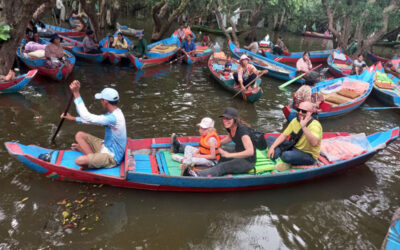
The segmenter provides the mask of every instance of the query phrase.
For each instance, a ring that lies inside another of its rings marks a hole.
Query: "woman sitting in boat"
[[[107,48],[115,48],[113,45],[115,40],[113,35],[109,35],[108,38],[104,44],[104,47]]]
[[[147,42],[145,38],[143,38],[144,35],[142,31],[137,31],[136,34],[138,41],[136,45],[128,46],[128,52],[124,53],[118,53],[120,54],[114,53],[109,53],[116,57],[129,58],[131,55],[136,57],[139,58],[146,58],[147,48]]]
[[[100,50],[101,46],[97,43],[95,42],[94,37],[94,33],[92,30],[88,30],[84,39],[83,40],[82,45],[83,43],[83,49],[85,53],[92,54],[100,54],[103,52]]]
[[[51,37],[50,42],[51,43],[47,45],[45,49],[46,65],[50,68],[56,68],[62,65],[66,60],[63,49],[60,44],[61,44],[61,38],[56,34],[55,34]]]
[[[182,174],[188,166],[204,166],[211,167],[215,165],[220,158],[220,155],[218,149],[220,146],[220,139],[214,127],[214,120],[208,117],[204,117],[201,121],[197,126],[199,127],[200,139],[200,147],[198,148],[192,146],[181,144],[177,138],[176,134],[174,132],[171,136],[171,150],[174,154],[172,155],[172,159],[181,163]],[[184,156],[182,156],[176,153],[184,153]]]
[[[314,113],[318,112],[318,109],[320,105],[324,100],[324,96],[320,93],[312,93],[312,89],[315,85],[315,84],[308,81],[306,81],[306,83],[299,88],[293,95],[293,99],[292,106],[293,109],[298,109],[300,103],[305,102],[310,102],[314,104]]]
[[[251,45],[245,46],[243,47],[248,50],[249,50],[254,53],[258,53],[259,48],[258,41],[256,37],[254,37],[252,43],[249,44]]]
[[[246,86],[254,82],[258,75],[268,72],[268,70],[260,71],[255,68],[255,66],[249,63],[250,60],[248,56],[244,54],[240,57],[238,71],[233,74],[233,75],[235,82],[235,88],[239,88],[240,86],[241,91],[242,91],[246,90]],[[254,86],[253,88],[251,87],[247,88],[250,90],[255,90],[259,87]]]
[[[277,160],[279,157],[283,162],[278,163],[275,168],[279,171],[284,171],[291,167],[291,165],[314,165],[319,157],[322,137],[322,127],[320,123],[312,118],[313,108],[313,104],[310,102],[301,102],[297,111],[297,118],[292,120],[287,127],[279,137],[271,136],[266,139],[269,150],[268,148],[267,156],[272,159]],[[290,140],[285,140],[289,137],[290,135]]]
[[[117,35],[117,39],[114,39],[114,41],[112,45],[113,48],[122,49],[126,49],[128,48],[128,44],[126,40],[127,39],[123,39],[125,38],[123,37],[121,32],[118,32]]]
[[[320,79],[319,73],[312,71],[312,64],[310,58],[310,54],[307,50],[303,55],[302,58],[299,59],[296,64],[297,74],[301,74],[305,73],[304,80],[305,80],[312,83],[310,84],[314,84],[317,83]]]
[[[24,52],[27,53],[33,52],[39,50],[45,50],[46,46],[47,45],[39,43],[39,35],[40,34],[36,33],[34,35],[33,41],[30,41],[25,44]]]
[[[353,62],[353,66],[352,73],[350,74],[354,74],[359,75],[368,67],[366,63],[363,58],[363,56],[361,53]]]
[[[273,54],[282,55],[283,55],[284,51],[288,50],[287,49],[286,45],[285,45],[281,36],[278,36],[277,41],[274,46],[273,49]]]
[[[254,166],[256,159],[256,152],[255,147],[250,137],[251,131],[249,127],[244,124],[239,118],[238,112],[235,108],[228,107],[221,116],[223,125],[229,134],[220,141],[221,146],[232,141],[235,143],[235,152],[228,152],[220,148],[218,150],[221,155],[221,159],[219,160],[218,164],[213,167],[199,171],[195,171],[189,168],[188,167],[187,174],[195,177],[199,176],[203,177],[212,176],[220,176],[228,174],[237,174],[248,173]]]

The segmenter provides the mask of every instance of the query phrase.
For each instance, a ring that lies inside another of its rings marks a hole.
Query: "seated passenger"
[[[142,31],[137,31],[136,36],[138,39],[138,41],[136,45],[128,46],[128,52],[124,53],[118,53],[120,54],[114,53],[110,53],[111,56],[114,56],[118,58],[128,58],[131,56],[133,56],[139,58],[146,58],[147,48],[147,42],[145,38],[143,38],[144,35]]]
[[[60,44],[61,44],[61,39],[57,34],[53,34],[50,40],[50,44],[47,45],[45,49],[46,65],[50,68],[55,68],[60,66],[64,63],[67,62],[65,56],[64,57],[64,52]]]
[[[201,121],[197,126],[199,127],[200,139],[200,147],[198,148],[191,146],[181,144],[174,133],[171,137],[171,150],[174,154],[172,156],[173,159],[183,164],[181,167],[184,172],[185,167],[197,165],[206,166],[210,167],[215,165],[220,158],[220,155],[218,149],[220,146],[220,139],[214,127],[214,121],[208,117],[204,117]],[[184,153],[184,156],[179,155],[175,153]]]
[[[205,177],[210,176],[220,176],[228,174],[237,174],[248,173],[254,166],[256,159],[256,152],[255,147],[250,137],[251,131],[248,126],[244,125],[244,123],[240,121],[238,112],[235,108],[228,107],[221,116],[223,124],[228,133],[228,135],[221,140],[220,144],[223,145],[233,141],[235,144],[235,152],[228,152],[220,148],[218,150],[222,157],[216,166],[203,170],[197,172],[189,168],[186,172],[188,175]]]
[[[113,45],[115,40],[113,35],[109,35],[107,41],[105,43],[104,47],[107,48],[115,48]]]
[[[302,58],[299,59],[296,64],[297,73],[298,75],[301,74],[305,73],[305,75],[303,77],[304,80],[311,83],[309,84],[312,85],[313,85],[319,81],[320,81],[320,74],[314,71],[310,71],[312,70],[312,64],[310,58],[310,54],[307,50],[303,55]]]
[[[187,35],[186,39],[182,44],[179,50],[184,53],[191,56],[194,56],[196,52],[196,46],[194,42],[192,41],[193,37],[190,33],[189,35]]]
[[[282,55],[285,53],[283,52],[287,50],[286,46],[283,41],[281,36],[278,36],[277,41],[273,48],[273,54]]]
[[[320,123],[312,118],[313,106],[312,102],[302,102],[299,106],[296,118],[291,121],[288,126],[279,137],[269,136],[267,139],[268,150],[267,155],[270,158],[275,160],[280,157],[283,162],[276,165],[276,170],[283,171],[291,167],[291,165],[312,165],[316,163],[320,153],[322,134],[322,128]],[[290,135],[290,140],[285,140],[289,137]]]
[[[210,39],[208,35],[206,33],[203,37],[202,44],[202,46],[209,46],[210,44]]]
[[[94,37],[94,33],[92,30],[88,30],[84,39],[83,40],[83,49],[85,53],[94,54],[99,54],[103,52],[100,50],[101,46],[97,43],[95,42]]]
[[[117,39],[114,39],[114,41],[112,45],[113,48],[122,49],[128,49],[128,44],[125,38],[123,37],[121,32],[118,32],[117,35]]]
[[[39,34],[37,33],[35,33],[32,41],[27,42],[25,46],[25,51],[23,52],[30,53],[28,52],[33,52],[39,50],[45,50],[46,46],[45,44],[40,44],[39,41]]]
[[[249,63],[250,59],[247,55],[243,55],[240,57],[238,71],[233,74],[233,75],[235,82],[235,86],[236,84],[238,88],[239,86],[242,92],[243,91],[245,90],[247,85],[251,83],[255,83],[254,79],[256,79],[258,75],[263,74],[268,72],[268,70],[260,71],[255,68],[255,66]],[[253,87],[253,91],[255,87]]]
[[[249,50],[254,53],[257,53],[259,49],[259,47],[258,42],[256,37],[254,37],[252,43],[249,44],[251,45],[245,46],[243,47],[248,50]]]
[[[361,53],[357,58],[357,59],[353,61],[353,67],[351,75],[352,74],[360,75],[367,67],[367,65],[366,63],[363,59],[363,55]]]

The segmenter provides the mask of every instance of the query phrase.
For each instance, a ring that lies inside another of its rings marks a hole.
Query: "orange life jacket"
[[[214,137],[217,141],[217,143],[215,151],[216,155],[216,159],[219,160],[220,158],[220,154],[218,148],[220,147],[221,143],[220,144],[220,139],[217,133],[215,131],[205,136],[201,136],[199,149],[200,153],[206,155],[210,155],[211,153],[210,149],[210,145],[208,144],[208,140],[212,137]]]

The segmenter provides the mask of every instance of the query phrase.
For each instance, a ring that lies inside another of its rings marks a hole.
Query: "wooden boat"
[[[187,54],[185,54],[183,59],[187,64],[191,64],[202,61],[208,60],[212,53],[212,48],[211,50],[210,46],[196,46],[196,54],[195,56],[191,56]]]
[[[232,76],[230,75],[225,76],[220,74],[219,71],[222,71],[225,63],[225,61],[219,60],[214,60],[214,55],[211,56],[208,62],[208,66],[211,73],[213,77],[222,87],[235,94],[241,90],[234,87],[235,82]],[[250,103],[254,103],[260,98],[262,94],[262,90],[260,86],[261,84],[261,80],[260,78],[255,81],[258,87],[258,92],[250,91],[245,91],[237,95],[237,96]],[[233,60],[232,61],[232,72],[237,71],[238,67],[238,62]]]
[[[138,58],[131,54],[129,58],[132,64],[138,69],[142,69],[150,67],[167,62],[173,58],[179,49],[180,43],[179,39],[173,35],[171,37],[161,40],[155,43],[149,44],[147,47],[148,50],[146,54],[146,58]]]
[[[306,32],[302,32],[303,37],[304,36],[307,36],[317,38],[329,39],[333,39],[333,35],[330,35],[328,36],[322,33],[315,32],[311,31],[304,31]]]
[[[79,24],[77,23],[81,21],[77,18],[74,18],[72,15],[69,19],[69,22],[72,28],[74,28]],[[88,23],[88,19],[86,18],[82,18],[85,23]]]
[[[327,62],[329,70],[335,77],[343,77],[349,75],[350,75],[352,68],[353,62],[350,57],[344,54],[341,50],[337,49],[328,57]],[[338,58],[339,55],[344,55],[345,58],[341,59]]]
[[[136,33],[140,31],[141,32],[143,32],[143,29],[137,29],[129,28],[129,27],[125,25],[120,25],[117,21],[116,26],[118,31],[122,32],[123,35],[132,36],[136,36]]]
[[[374,63],[380,62],[385,63],[390,60],[390,59],[382,57],[376,55],[371,51],[370,50],[367,54],[370,60]]]
[[[108,37],[104,37],[99,43],[103,48],[101,49],[103,52],[107,51],[108,53],[108,57],[109,61],[113,64],[116,64],[120,62],[122,58],[114,56],[114,54],[112,53],[119,54],[123,54],[128,52],[128,49],[121,49],[113,48],[109,48],[108,39]],[[129,46],[132,46],[133,44],[131,40],[125,36],[123,36]],[[114,37],[114,39],[117,39],[117,32],[115,32]]]
[[[250,62],[252,64],[257,68],[261,70],[268,70],[267,75],[278,79],[285,80],[290,80],[296,77],[297,69],[288,65],[278,62],[263,56],[257,53],[254,53],[248,50],[241,48],[237,48],[233,42],[229,41],[228,44],[232,54],[237,58],[240,58],[241,55],[246,54],[251,59]],[[306,82],[302,79],[298,79],[297,82],[302,83]]]
[[[318,108],[322,111],[318,113],[318,118],[327,118],[345,114],[357,108],[363,104],[372,91],[373,87],[373,80],[375,73],[375,67],[372,66],[359,75],[353,75],[345,77],[333,79],[317,83],[317,85],[311,89],[313,93],[320,93],[324,95],[325,101]],[[351,93],[349,95],[348,91],[341,91],[342,85],[347,82],[351,84],[353,82],[363,82],[367,87],[363,93],[359,93],[356,95]],[[282,110],[286,119],[289,121],[296,117],[296,111],[290,106],[284,106]]]
[[[80,170],[74,160],[83,153],[69,150],[57,150],[53,151],[50,162],[45,161],[38,158],[40,154],[52,152],[52,150],[33,145],[25,145],[15,142],[6,142],[5,146],[11,155],[31,169],[40,173],[51,179],[95,183],[127,188],[143,189],[157,191],[183,191],[210,192],[251,190],[273,188],[308,181],[352,168],[363,164],[381,150],[398,138],[399,134],[399,127],[379,132],[366,137],[372,148],[346,160],[331,162],[321,156],[317,164],[310,166],[301,166],[280,172],[274,169],[274,162],[270,160],[260,167],[270,164],[269,171],[255,174],[251,173],[236,175],[230,175],[219,177],[194,177],[180,176],[181,171],[178,163],[173,161],[169,152],[170,138],[128,139],[124,161],[118,167],[84,170]],[[199,144],[200,137],[182,137],[178,139],[183,143],[195,146]],[[350,135],[347,133],[323,133],[323,139]],[[276,136],[278,134],[265,134],[265,138],[272,135]]]
[[[69,29],[53,25],[45,24],[45,27],[46,29],[58,34],[61,35],[74,39],[78,40],[82,40],[86,35],[86,33],[84,32],[78,32],[72,29]]]
[[[104,61],[108,58],[108,51],[102,51],[102,53],[94,54],[85,53],[83,50],[83,47],[79,46],[77,46],[72,48],[72,53],[78,58],[89,61],[94,62],[100,63]]]
[[[22,62],[30,69],[38,69],[38,74],[48,77],[54,80],[60,81],[66,79],[72,72],[75,64],[76,58],[69,51],[63,50],[66,60],[69,62],[64,64],[57,68],[48,68],[45,63],[47,59],[43,58],[30,58],[24,56],[24,47],[27,41],[23,40],[20,47],[18,47],[17,51],[17,55]],[[40,38],[40,44],[48,44],[50,43]]]
[[[392,218],[388,232],[386,235],[381,248],[383,250],[395,250],[400,249],[400,209],[397,209],[394,214]]]
[[[378,99],[386,105],[394,107],[400,107],[400,78],[397,77],[391,74],[387,74],[387,75],[393,82],[393,84],[383,84],[377,83],[376,78],[374,80],[373,90],[372,94]],[[384,73],[385,72],[383,67],[381,63],[379,62],[376,66],[376,70],[382,73]]]
[[[267,51],[263,52],[264,56],[273,60],[284,63],[296,63],[303,56],[304,52],[287,52],[282,55],[279,55],[273,54]],[[310,51],[310,58],[311,62],[326,62],[326,61],[329,56],[329,55],[333,53],[333,50],[323,50],[319,51]]]
[[[34,70],[30,70],[28,73],[21,75],[17,77],[13,80],[12,81],[8,81],[0,82],[0,93],[12,93],[17,92],[26,86],[36,75],[38,71],[37,69],[32,69]]]
[[[194,25],[190,27],[192,28],[190,29],[214,34],[217,35],[224,35],[223,31],[221,29],[212,27],[213,26],[199,25]],[[235,33],[238,35],[242,34],[246,32],[246,30],[240,30]],[[234,32],[231,30],[227,32],[230,33]]]

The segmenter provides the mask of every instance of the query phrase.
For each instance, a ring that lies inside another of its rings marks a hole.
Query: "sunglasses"
[[[299,113],[305,114],[309,111],[302,109],[297,109],[298,114]]]

